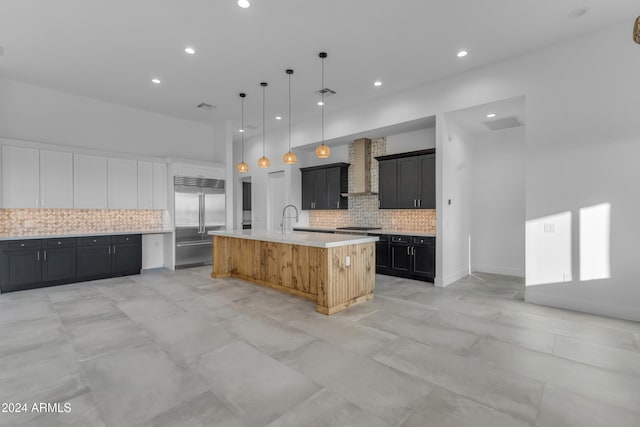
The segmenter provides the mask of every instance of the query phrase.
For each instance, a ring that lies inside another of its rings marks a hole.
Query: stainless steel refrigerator
[[[175,176],[174,181],[175,196],[176,268],[182,268],[212,264],[212,237],[206,233],[211,230],[225,229],[225,181],[215,179]]]

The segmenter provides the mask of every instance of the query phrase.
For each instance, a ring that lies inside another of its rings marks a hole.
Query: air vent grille
[[[182,186],[199,187],[225,189],[225,181],[223,180],[213,179],[201,177],[196,177],[174,176],[174,183],[177,187],[178,185]]]
[[[490,130],[495,131],[509,128],[518,127],[523,125],[523,123],[518,116],[509,116],[511,117],[506,117],[494,120],[488,121],[483,122]]]
[[[337,93],[331,89],[327,88],[324,88],[314,92],[318,95],[323,95],[326,97],[327,97]]]

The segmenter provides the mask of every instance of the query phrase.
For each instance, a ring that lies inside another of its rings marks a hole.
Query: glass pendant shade
[[[316,153],[316,157],[320,158],[325,159],[330,157],[330,149],[327,145],[323,144],[317,147],[315,153]]]
[[[238,172],[243,173],[248,172],[249,169],[248,164],[243,161],[237,164],[237,168]]]
[[[284,163],[288,165],[295,164],[297,160],[297,158],[296,154],[291,151],[288,151],[283,157],[283,159]]]
[[[258,161],[258,166],[261,168],[266,168],[270,167],[270,160],[266,157],[262,156]]]

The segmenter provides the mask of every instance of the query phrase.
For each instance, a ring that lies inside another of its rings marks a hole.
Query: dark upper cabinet
[[[248,211],[252,210],[251,203],[251,183],[249,182],[243,182],[243,190],[242,194],[243,206],[243,211]]]
[[[3,292],[34,288],[41,281],[42,263],[41,242],[38,240],[18,240],[0,243],[0,290]]]
[[[344,163],[337,163],[324,166],[305,168],[301,168],[302,176],[302,210],[325,210],[348,209],[348,199],[341,194],[348,192],[348,164]]]
[[[380,208],[387,209],[435,209],[435,149],[430,149],[417,152],[405,153],[394,155],[376,157],[379,163],[379,192]]]

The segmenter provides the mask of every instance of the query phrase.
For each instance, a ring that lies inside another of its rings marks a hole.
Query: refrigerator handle
[[[199,226],[198,231],[201,235],[202,234],[204,230],[204,217],[204,194],[200,192],[199,197]]]

